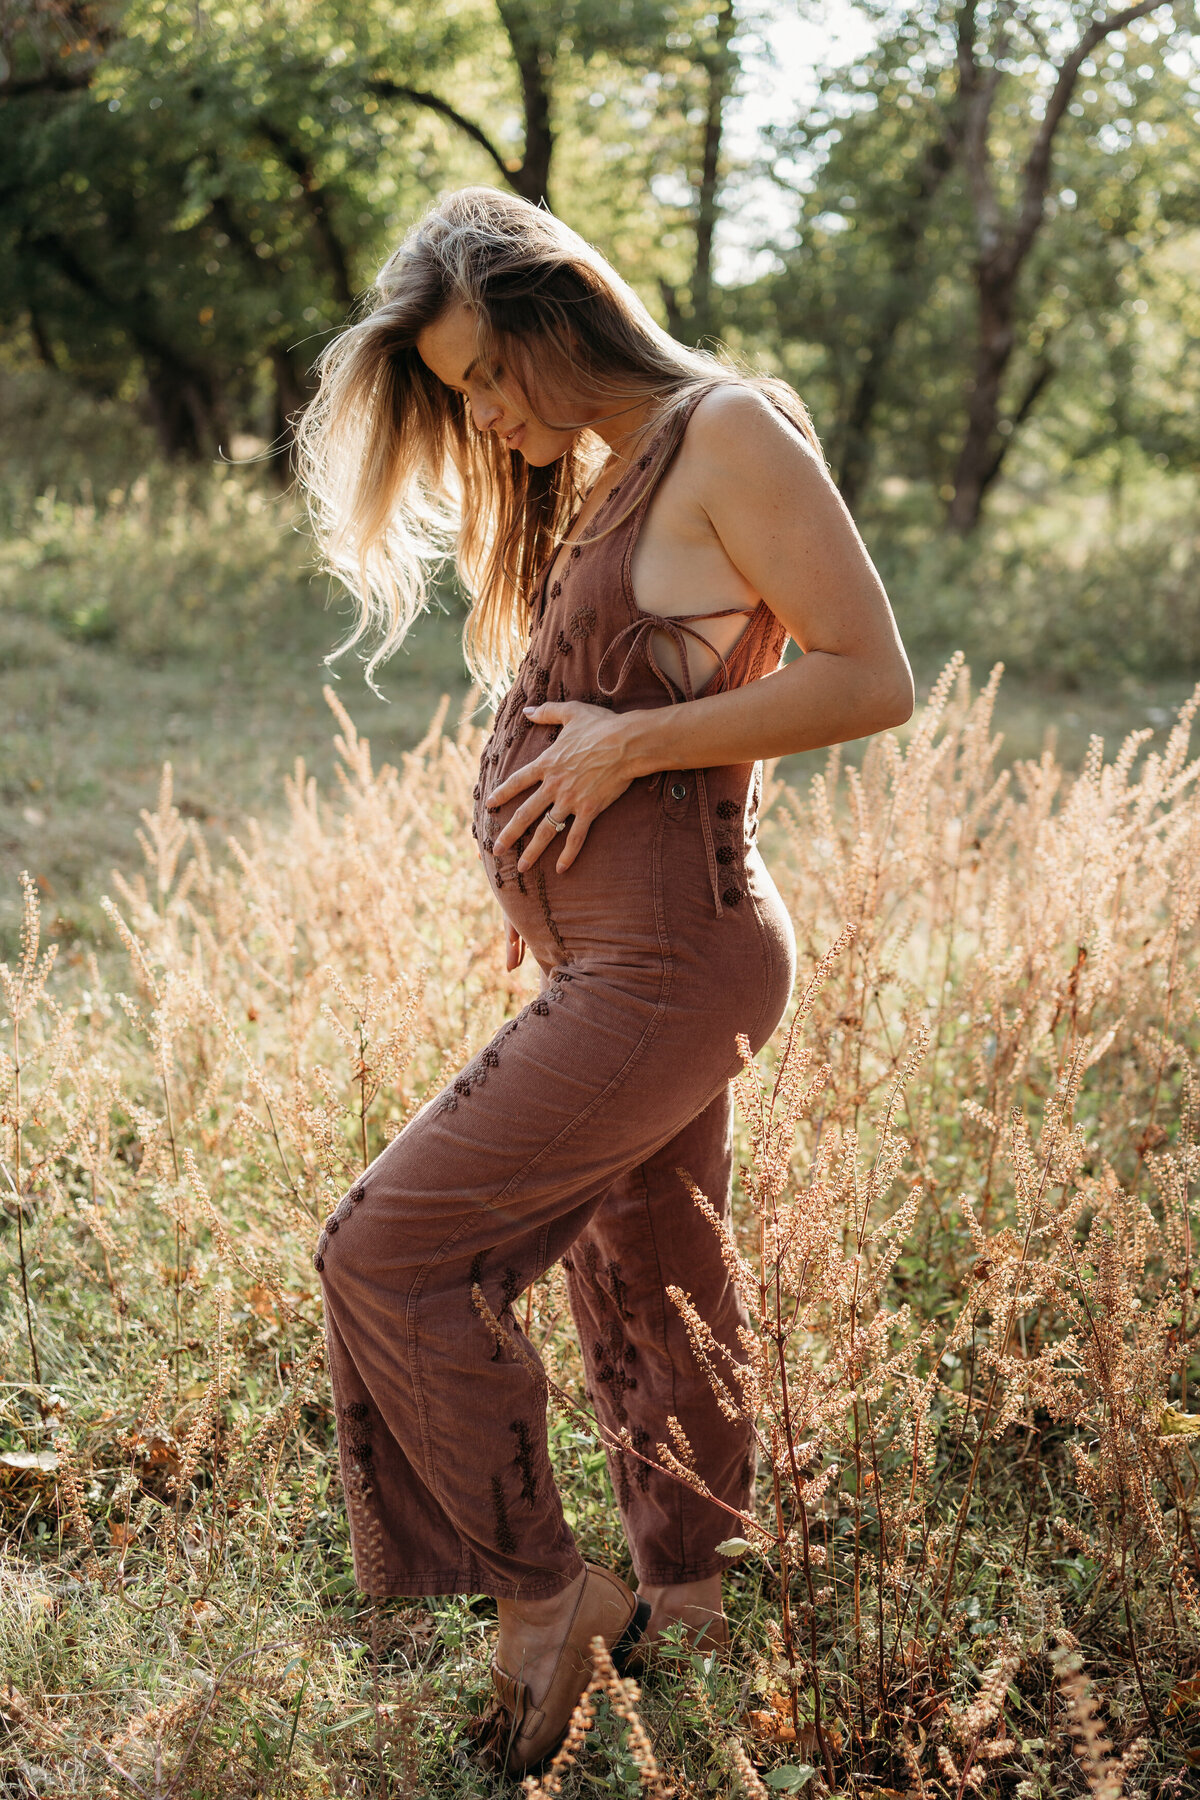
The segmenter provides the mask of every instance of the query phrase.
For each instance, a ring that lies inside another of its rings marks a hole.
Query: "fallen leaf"
[[[251,1309],[258,1317],[271,1318],[276,1313],[276,1304],[270,1290],[262,1284],[255,1284],[248,1289],[247,1299]]]
[[[1193,1706],[1200,1702],[1200,1676],[1176,1683],[1167,1704],[1166,1711],[1167,1716],[1175,1716],[1187,1706]]]
[[[807,1755],[822,1759],[821,1747],[814,1724],[808,1723],[801,1727],[799,1749]],[[831,1750],[835,1752],[840,1751],[842,1743],[841,1734],[831,1725],[826,1722],[823,1726],[823,1732]]]
[[[128,1548],[136,1539],[137,1534],[131,1528],[127,1522],[120,1522],[110,1516],[108,1520],[108,1528],[111,1542],[115,1546],[122,1548]]]
[[[50,1449],[36,1452],[12,1452],[0,1454],[0,1465],[22,1470],[55,1471],[59,1465],[58,1453]]]
[[[746,1717],[755,1736],[777,1742],[795,1742],[795,1731],[791,1724],[780,1717],[774,1711],[764,1710],[752,1710],[747,1713]]]
[[[792,1765],[788,1764],[765,1774],[762,1779],[767,1786],[778,1791],[792,1793],[796,1792],[811,1780],[815,1770],[809,1765]]]
[[[172,1470],[178,1466],[178,1449],[174,1442],[156,1435],[147,1440],[139,1437],[132,1440],[132,1446],[136,1451],[141,1462],[147,1467]]]

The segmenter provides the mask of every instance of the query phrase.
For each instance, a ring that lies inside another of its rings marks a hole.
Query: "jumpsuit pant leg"
[[[744,1305],[728,1277],[716,1232],[698,1210],[677,1169],[684,1168],[721,1218],[728,1220],[732,1158],[733,1094],[727,1085],[700,1114],[650,1157],[621,1176],[590,1215],[563,1262],[592,1401],[600,1421],[615,1437],[626,1431],[635,1450],[657,1462],[659,1444],[670,1443],[666,1421],[674,1416],[694,1449],[705,1484],[722,1507],[638,1457],[610,1448],[607,1458],[638,1582],[655,1586],[700,1580],[729,1566],[714,1546],[739,1531],[726,1506],[742,1510],[752,1507],[756,1448],[750,1424],[724,1416],[692,1349],[682,1317],[666,1291],[673,1285],[689,1296],[716,1339],[738,1363],[747,1358],[737,1332],[750,1324]],[[727,1366],[718,1369],[736,1395]]]
[[[740,1066],[734,1038],[742,1032],[757,1052],[779,1024],[791,990],[796,955],[787,912],[756,857],[746,905],[714,928],[703,870],[675,862],[667,884],[663,845],[680,860],[692,840],[681,817],[661,811],[643,836],[650,848],[596,859],[605,884],[530,887],[515,920],[542,965],[545,987],[373,1161],[338,1204],[317,1243],[339,1446],[357,1584],[368,1595],[487,1593],[503,1598],[560,1592],[582,1567],[552,1476],[536,1351],[516,1324],[513,1303],[546,1268],[565,1255],[597,1405],[611,1422],[619,1405],[656,1448],[672,1411],[689,1432],[699,1472],[733,1505],[748,1491],[747,1441],[721,1417],[662,1284],[676,1279],[732,1345],[738,1320],[712,1231],[673,1170],[682,1163],[720,1211],[728,1202],[729,1083]],[[642,1488],[630,1470],[624,1511],[641,1579],[689,1580],[712,1570],[728,1516],[663,1475]],[[501,1346],[471,1298],[477,1283],[517,1348]],[[620,1321],[623,1387],[602,1351]],[[612,1299],[618,1321],[601,1315]]]

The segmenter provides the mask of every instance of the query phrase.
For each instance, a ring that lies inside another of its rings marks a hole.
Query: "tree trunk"
[[[995,273],[981,267],[978,273],[978,337],[968,402],[966,428],[954,470],[954,493],[946,515],[951,528],[964,534],[974,530],[980,520],[984,495],[1000,467],[1001,386],[1016,344],[1013,316],[1015,273],[1003,267]]]
[[[151,297],[142,291],[123,296],[110,293],[92,269],[84,263],[71,244],[54,232],[29,240],[30,247],[124,332],[140,357],[145,374],[147,408],[165,454],[201,459],[215,454],[224,429],[223,400],[215,371],[186,357],[162,332]],[[118,241],[129,241],[117,232]]]
[[[169,365],[145,358],[146,408],[165,457],[197,461],[206,460],[214,456],[224,433],[222,429],[223,409],[215,385],[205,372],[173,364]]]
[[[551,115],[551,85],[554,55],[543,34],[537,0],[498,0],[498,10],[513,51],[520,82],[524,120],[524,152],[521,166],[509,172],[508,179],[517,193],[532,203],[550,208],[549,181],[554,142]]]
[[[712,273],[714,240],[719,214],[720,157],[724,106],[730,91],[733,60],[729,46],[736,25],[732,0],[724,0],[717,12],[716,45],[704,58],[707,92],[701,156],[701,178],[697,195],[695,260],[692,283],[690,332],[697,341],[713,334],[716,326]]]
[[[523,198],[549,209],[549,176],[555,143],[552,119],[552,88],[555,54],[553,33],[557,30],[557,14],[541,0],[497,0],[498,12],[512,50],[520,84],[524,125],[524,150],[521,163],[515,167],[481,126],[439,95],[378,76],[366,84],[369,92],[428,108],[450,122],[486,153],[504,180]]]
[[[978,330],[966,428],[954,471],[954,489],[947,513],[949,527],[966,535],[980,522],[984,495],[998,474],[1017,426],[1026,416],[1051,373],[1048,358],[1005,433],[1001,433],[1000,391],[1015,345],[1016,296],[1021,273],[1045,221],[1055,141],[1087,58],[1111,35],[1159,8],[1162,0],[1142,0],[1116,14],[1095,14],[1060,65],[1021,174],[1020,197],[1014,213],[1006,219],[993,182],[989,135],[991,110],[1000,76],[999,58],[983,77],[975,60],[973,41],[959,35],[960,82],[971,94],[964,136],[964,151],[980,247],[975,267]]]
[[[685,318],[678,291],[673,284],[660,277],[658,281],[659,291],[667,321],[667,328],[671,335],[682,341],[685,328]]]
[[[867,352],[851,394],[836,464],[836,481],[842,497],[851,510],[857,504],[868,479],[874,455],[873,424],[901,327],[914,311],[919,291],[917,272],[932,205],[958,154],[959,132],[953,119],[943,134],[928,146],[908,201],[895,223],[892,255],[882,312],[864,346]]]
[[[57,358],[52,343],[47,334],[40,315],[32,305],[28,310],[31,337],[41,363],[49,369],[56,370],[58,366]]]

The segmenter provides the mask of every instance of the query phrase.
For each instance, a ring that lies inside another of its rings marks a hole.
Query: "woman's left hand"
[[[577,701],[561,701],[524,708],[529,721],[540,726],[562,726],[556,738],[544,751],[501,783],[488,800],[489,809],[499,807],[529,787],[535,788],[494,840],[495,853],[500,854],[536,823],[536,831],[520,857],[518,868],[526,871],[560,835],[544,816],[548,809],[558,820],[572,820],[555,867],[560,874],[570,867],[582,848],[592,821],[624,792],[633,777],[628,765],[625,745],[626,731],[620,716],[605,708]]]

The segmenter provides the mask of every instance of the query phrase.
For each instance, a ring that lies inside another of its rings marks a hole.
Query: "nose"
[[[496,400],[478,399],[473,397],[471,401],[472,416],[478,430],[484,432],[491,428],[502,415],[503,408]]]

